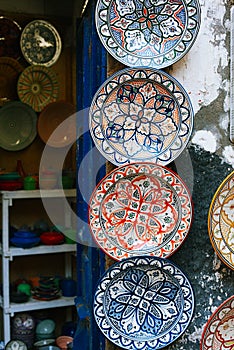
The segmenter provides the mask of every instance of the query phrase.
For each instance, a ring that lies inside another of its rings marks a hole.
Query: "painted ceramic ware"
[[[201,341],[200,346],[200,350],[232,350],[234,347],[234,296],[231,296],[220,305],[211,316],[206,324],[203,332]]]
[[[9,101],[15,100],[18,99],[17,90],[17,83],[19,75],[21,74],[23,70],[23,66],[16,60],[14,58],[8,57],[0,57],[0,106]]]
[[[58,97],[59,89],[57,78],[55,72],[50,68],[38,65],[27,67],[21,74],[19,78],[17,87],[18,95],[21,101],[29,105],[37,112],[41,111],[50,103],[56,101]]]
[[[20,44],[21,28],[19,24],[15,21],[9,18],[2,16],[0,16],[0,56],[3,57],[10,57],[15,59],[19,59],[21,55]]]
[[[179,177],[168,169],[151,163],[137,163],[120,167],[108,174],[99,184],[94,191],[90,201],[89,222],[92,234],[96,242],[104,251],[108,255],[117,260],[139,255],[145,255],[165,257],[169,256],[181,245],[188,233],[190,228],[192,215],[192,206],[189,194],[185,186]]]
[[[96,8],[96,27],[102,43],[110,54],[116,59],[126,65],[132,67],[147,67],[162,68],[170,65],[176,62],[186,54],[194,43],[200,27],[200,8],[198,0],[158,0],[98,0]]]
[[[0,110],[0,147],[6,150],[11,151],[17,151],[21,150],[25,148],[31,144],[35,138],[37,134],[37,116],[34,110],[29,106],[19,101],[12,101],[5,104]]]
[[[111,77],[102,85],[94,96],[89,115],[90,121],[90,129],[92,137],[96,146],[105,158],[116,165],[126,164],[133,162],[151,161],[160,164],[165,165],[173,161],[182,151],[186,146],[191,134],[193,126],[193,110],[188,96],[180,84],[172,77],[164,72],[152,69],[124,69]]]
[[[233,208],[234,204],[234,172],[233,172],[227,176],[227,177],[222,183],[217,190],[213,198],[210,208],[208,218],[208,222],[209,234],[211,242],[216,252],[219,257],[226,265],[232,269],[234,269],[234,212]]]
[[[168,345],[180,336],[185,330],[190,323],[194,307],[194,298],[192,289],[190,283],[181,270],[168,260],[154,257],[134,257],[136,258],[125,259],[111,266],[104,274],[99,283],[94,296],[94,316],[99,327],[105,336],[115,344],[125,349],[160,349]]]
[[[37,65],[41,65],[49,67],[55,63],[58,59],[60,55],[61,51],[61,40],[59,35],[57,31],[54,26],[50,23],[44,20],[34,20],[26,25],[22,32],[20,42],[21,50],[25,58],[30,64]]]

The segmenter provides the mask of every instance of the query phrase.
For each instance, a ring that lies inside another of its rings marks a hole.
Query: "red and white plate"
[[[179,247],[187,236],[190,228],[192,217],[192,205],[190,195],[186,187],[178,175],[166,168],[152,163],[133,163],[128,165],[117,168],[106,176],[98,185],[93,192],[90,200],[89,213],[89,222],[91,231],[96,242],[104,251],[108,255],[114,259],[119,260],[130,257],[144,255],[163,257],[167,257],[174,253]]]
[[[211,316],[206,324],[203,332],[201,341],[200,346],[200,350],[234,350],[234,294],[221,304]]]

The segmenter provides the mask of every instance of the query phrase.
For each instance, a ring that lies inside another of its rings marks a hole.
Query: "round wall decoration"
[[[187,328],[192,318],[194,307],[194,295],[189,281],[180,269],[168,260],[154,257],[134,257],[136,258],[125,259],[111,266],[104,274],[98,284],[94,297],[94,314],[97,324],[104,335],[112,342],[116,345],[124,349],[132,350],[139,349],[143,350],[152,349],[160,349],[166,347],[179,337]]]
[[[183,57],[193,45],[198,33],[200,25],[200,6],[197,0],[186,1],[182,0],[172,1],[163,0],[159,1],[153,0],[130,0],[126,1],[118,0],[98,0],[96,7],[96,25],[99,36],[102,43],[108,52],[117,60],[130,67],[151,67],[160,69],[173,64]]]
[[[189,97],[184,89],[173,77],[162,71],[154,69],[143,69],[139,68],[135,69],[128,68],[118,72],[108,78],[95,94],[90,108],[89,117],[91,135],[97,148],[106,159],[116,165],[127,164],[131,162],[140,162],[145,161],[154,162],[162,165],[166,165],[174,160],[184,149],[189,141],[193,126],[193,120],[194,116],[192,106]]]
[[[26,25],[22,32],[20,42],[21,50],[25,58],[29,64],[36,65],[43,65],[48,67],[54,64],[58,59],[60,55],[62,46],[60,37],[57,31],[53,25],[48,22],[44,20],[34,20]]]
[[[234,269],[234,212],[233,208],[234,204],[234,172],[231,172],[224,180],[219,187],[216,192],[211,203],[209,211],[208,220],[208,227],[210,239],[213,247],[215,251],[219,257],[229,268]]]
[[[136,163],[117,168],[103,178],[94,190],[90,200],[89,211],[89,224],[94,239],[104,252],[112,258],[116,260],[136,256],[143,255],[167,257],[173,254],[179,247],[187,236],[190,228],[192,217],[192,205],[189,193],[182,181],[175,173],[164,167],[151,163]]]
[[[50,68],[38,65],[27,67],[21,74],[18,80],[17,90],[20,100],[25,103],[29,105],[37,112],[42,111],[48,104],[57,100],[59,92],[59,87],[56,75],[54,71]]]

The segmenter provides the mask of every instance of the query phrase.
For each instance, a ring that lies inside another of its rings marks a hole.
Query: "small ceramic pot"
[[[77,285],[76,281],[71,278],[63,278],[60,283],[60,287],[62,291],[62,295],[66,297],[72,297],[76,295],[77,291]]]

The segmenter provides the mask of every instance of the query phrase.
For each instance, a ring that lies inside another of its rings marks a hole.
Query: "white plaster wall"
[[[229,63],[230,49],[229,45],[230,23],[230,15],[227,0],[200,0],[201,10],[201,25],[199,33],[193,46],[183,59],[173,65],[171,73],[184,87],[188,93],[192,102],[195,114],[195,126],[192,138],[192,142],[212,153],[216,152],[225,161],[234,167],[234,147],[229,138],[229,100],[230,78],[229,74],[224,78],[224,71],[229,72]],[[196,120],[196,114],[204,107],[208,107],[212,102],[216,100],[221,93],[224,93],[223,105],[218,116],[214,113],[214,117],[206,126],[204,120],[201,130]]]

